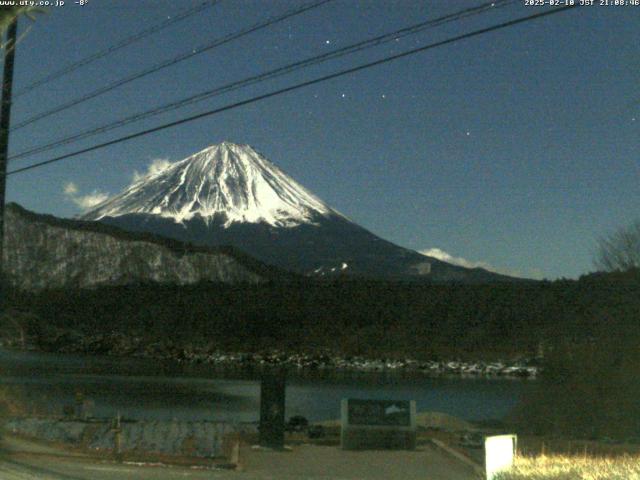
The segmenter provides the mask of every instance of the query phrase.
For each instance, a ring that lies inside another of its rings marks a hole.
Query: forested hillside
[[[462,358],[509,355],[536,355],[540,350],[583,341],[597,342],[601,338],[638,327],[640,313],[640,275],[636,273],[590,275],[579,280],[514,284],[473,285],[426,285],[356,280],[337,280],[326,282],[307,279],[251,285],[208,283],[181,287],[150,284],[80,290],[54,290],[31,293],[11,291],[7,308],[25,327],[29,337],[44,349],[56,349],[78,336],[116,333],[143,338],[146,342],[170,342],[186,346],[197,345],[224,350],[257,351],[270,348],[301,350],[329,349],[340,353],[428,358],[438,356]]]

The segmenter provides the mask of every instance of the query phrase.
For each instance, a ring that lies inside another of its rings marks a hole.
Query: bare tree
[[[640,219],[627,226],[620,228],[605,237],[601,237],[598,241],[598,245],[594,261],[595,266],[600,270],[609,271],[625,271],[634,268],[640,268]]]

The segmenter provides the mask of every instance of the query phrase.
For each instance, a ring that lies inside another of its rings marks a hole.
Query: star
[[[381,96],[384,100],[386,98],[386,94],[382,94]]]
[[[466,134],[466,136],[470,136],[471,132],[470,134],[470,131],[467,131]]]
[[[332,42],[330,40],[326,40],[325,43],[326,44],[328,45]]]
[[[346,94],[342,93],[341,96],[343,98],[347,97],[346,96]]]

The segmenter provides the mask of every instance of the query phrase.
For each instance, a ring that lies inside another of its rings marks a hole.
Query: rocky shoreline
[[[49,342],[32,342],[26,346],[11,342],[3,342],[5,347],[14,348],[22,348],[53,353],[82,354],[151,359],[187,364],[208,365],[222,369],[257,369],[280,368],[302,371],[371,372],[416,372],[434,376],[449,375],[471,377],[501,377],[536,378],[541,369],[541,362],[536,359],[522,357],[510,360],[480,361],[444,360],[439,359],[419,360],[408,358],[369,358],[362,356],[351,356],[329,351],[296,353],[277,350],[257,352],[224,352],[211,347],[201,347],[190,345],[180,345],[170,341],[146,343],[140,337],[117,334],[101,334],[91,337],[65,332]]]
[[[284,352],[270,352],[262,354],[238,353],[234,354],[215,352],[206,354],[185,351],[182,355],[174,360],[190,363],[202,363],[225,367],[248,367],[257,368],[280,367],[301,370],[324,370],[366,372],[392,372],[396,371],[417,372],[436,375],[493,376],[516,377],[537,377],[540,367],[527,360],[512,362],[499,361],[489,362],[439,361],[435,360],[421,361],[410,359],[375,359],[356,356],[343,357],[338,355],[324,354],[288,354]]]

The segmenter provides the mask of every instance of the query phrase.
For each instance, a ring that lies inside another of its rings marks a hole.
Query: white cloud
[[[103,202],[109,198],[109,194],[97,189],[90,193],[85,195],[80,195],[80,190],[76,183],[69,181],[63,185],[63,192],[66,198],[84,211],[88,210]],[[167,158],[158,158],[151,161],[147,167],[146,172],[142,172],[134,171],[132,180],[132,184],[146,178],[154,177],[172,165],[172,164]]]
[[[77,193],[78,189],[77,185],[73,182],[69,182],[64,185],[64,189],[63,190],[65,195],[73,195]]]
[[[418,251],[421,254],[432,257],[445,262],[467,268],[481,268],[496,273],[510,276],[523,277],[522,273],[518,271],[505,268],[496,267],[485,261],[475,261],[466,259],[462,257],[456,257],[441,249],[437,248],[431,248]],[[533,269],[528,276],[531,278],[541,278],[541,273],[538,269]]]
[[[83,210],[88,210],[93,207],[103,202],[109,198],[109,195],[103,192],[97,191],[99,190],[94,190],[91,194],[80,196],[74,196],[70,199]]]
[[[456,257],[443,250],[436,248],[432,248],[419,251],[421,254],[432,257],[445,262],[468,268],[482,268],[493,271],[496,271],[491,265],[486,262],[480,261],[471,261],[461,257]]]
[[[172,165],[172,164],[168,159],[164,158],[159,158],[151,161],[147,168],[147,172],[142,172],[134,171],[133,176],[133,183],[137,182],[144,178],[156,176],[157,175]]]
[[[81,210],[88,210],[109,198],[108,194],[95,189],[92,193],[85,195],[79,195],[79,187],[73,182],[67,182],[63,187],[63,192],[66,198],[78,206]]]

